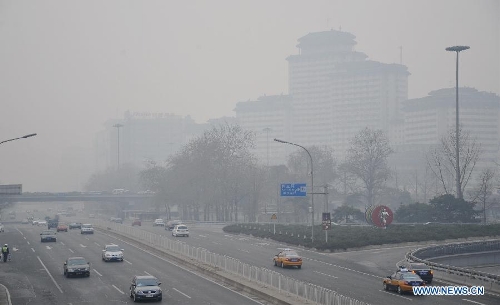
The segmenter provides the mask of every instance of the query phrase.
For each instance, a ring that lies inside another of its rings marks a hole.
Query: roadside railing
[[[500,240],[488,240],[486,241],[470,242],[449,244],[436,246],[432,246],[418,249],[407,253],[405,258],[419,262],[423,262],[434,269],[447,272],[447,273],[460,275],[491,282],[493,284],[500,284],[500,275],[492,274],[471,269],[436,263],[428,259],[445,256],[454,255],[467,254],[500,250]]]
[[[143,243],[147,243],[163,251],[178,255],[180,259],[188,258],[210,266],[216,269],[225,271],[256,283],[273,287],[277,289],[280,294],[291,294],[322,305],[368,305],[367,303],[342,295],[329,289],[300,281],[283,275],[277,272],[264,268],[249,265],[229,256],[217,254],[202,248],[188,245],[184,242],[170,239],[163,235],[145,231],[125,225],[95,219],[94,226],[104,230],[110,230]]]

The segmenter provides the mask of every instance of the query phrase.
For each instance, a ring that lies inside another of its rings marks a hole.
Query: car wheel
[[[274,262],[274,266],[277,266],[277,263],[275,259]]]
[[[383,285],[384,290],[388,291],[386,290],[388,290],[388,286],[387,283],[384,282]]]
[[[283,262],[281,262],[281,268],[284,268],[285,267]]]
[[[297,266],[299,268],[297,269],[301,269],[301,265]]]
[[[398,286],[397,291],[399,294],[403,294],[403,291],[400,286]]]

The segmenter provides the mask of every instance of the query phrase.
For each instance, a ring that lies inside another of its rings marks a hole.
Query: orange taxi
[[[301,269],[302,264],[302,260],[301,256],[297,254],[297,252],[291,249],[284,249],[274,256],[273,260],[274,262],[274,266],[279,266],[283,268],[287,267],[291,267],[295,266],[299,269]]]
[[[383,286],[384,290],[396,290],[399,294],[408,293],[413,293],[413,287],[418,286],[425,286],[425,282],[416,274],[411,272],[405,271],[398,271],[393,274],[383,279]]]

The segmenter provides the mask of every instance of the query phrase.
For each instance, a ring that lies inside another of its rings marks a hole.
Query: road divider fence
[[[217,270],[222,270],[258,284],[275,288],[281,294],[295,295],[308,301],[323,305],[369,305],[366,303],[343,295],[335,291],[309,283],[304,282],[285,276],[278,272],[263,268],[250,265],[228,256],[211,252],[203,248],[191,246],[179,240],[173,240],[164,235],[146,231],[139,228],[117,223],[113,223],[96,219],[93,224],[97,228],[104,230],[109,230],[140,242],[149,244],[155,248],[173,254],[178,258],[185,259],[194,260],[199,263],[207,265]]]

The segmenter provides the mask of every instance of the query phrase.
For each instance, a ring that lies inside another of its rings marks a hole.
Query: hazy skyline
[[[463,0],[303,1],[68,1],[57,0],[35,1],[0,1],[0,141],[32,133],[39,133],[37,137],[1,144],[0,149],[0,183],[22,183],[26,191],[59,191],[80,189],[93,171],[92,141],[107,119],[123,118],[124,111],[173,113],[184,116],[189,115],[198,123],[224,116],[234,116],[233,110],[237,102],[273,94],[288,93],[288,64],[285,57],[298,53],[297,40],[308,33],[332,29],[347,31],[356,36],[356,50],[367,54],[369,59],[387,63],[399,63],[402,48],[402,62],[409,69],[409,98],[424,97],[429,91],[455,86],[455,54],[444,51],[447,46],[468,44],[471,48],[460,55],[460,85],[500,94],[500,2],[495,0]]]

